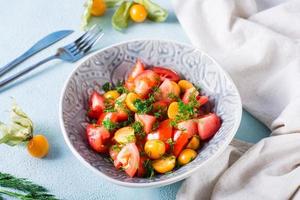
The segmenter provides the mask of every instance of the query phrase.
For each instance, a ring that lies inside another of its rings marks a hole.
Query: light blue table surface
[[[0,120],[7,122],[12,101],[11,96],[15,99],[34,121],[36,133],[43,133],[48,137],[51,147],[49,155],[44,159],[37,159],[30,157],[23,146],[12,148],[5,145],[0,145],[0,171],[28,178],[48,188],[54,194],[63,199],[135,199],[139,200],[174,199],[181,182],[164,187],[151,189],[133,189],[121,187],[110,183],[87,169],[74,157],[64,142],[59,125],[58,114],[58,105],[62,87],[67,77],[76,65],[58,61],[54,61],[43,66],[9,88],[0,92]],[[71,41],[79,35],[79,23],[82,10],[82,0],[55,0],[49,1],[31,0],[25,1],[11,0],[9,1],[0,1],[0,17],[1,21],[0,30],[0,66],[2,66],[20,54],[41,37],[53,31],[64,29],[70,29],[77,30],[74,34],[40,53],[18,67],[17,71],[54,52],[56,48]],[[111,12],[103,18],[95,20],[103,25],[106,34],[96,48],[102,48],[115,43],[132,39],[145,38],[167,39],[182,42],[191,43],[175,17],[170,1],[156,1],[169,10],[170,14],[168,19],[165,23],[159,24],[151,23],[133,24],[123,33],[117,32],[112,29],[110,24]],[[236,137],[249,142],[257,142],[262,138],[268,136],[269,130],[244,111],[242,122]]]

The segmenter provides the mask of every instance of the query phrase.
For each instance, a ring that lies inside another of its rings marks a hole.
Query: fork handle
[[[57,54],[53,55],[44,59],[33,65],[20,71],[13,75],[1,81],[0,82],[0,88],[11,82],[16,79],[17,79],[22,76],[26,74],[39,66],[47,62],[56,58],[57,58]]]

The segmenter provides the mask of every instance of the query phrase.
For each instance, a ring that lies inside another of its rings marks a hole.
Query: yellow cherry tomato
[[[186,148],[196,150],[200,147],[200,141],[199,136],[193,136],[186,147]]]
[[[106,11],[106,7],[105,0],[93,0],[93,2],[91,10],[91,15],[96,16],[100,16],[104,15]]]
[[[31,156],[39,158],[46,156],[49,150],[49,145],[48,141],[46,137],[42,135],[36,135],[28,142],[27,147],[27,149]]]
[[[125,101],[126,104],[129,109],[134,112],[137,112],[137,108],[135,107],[134,103],[138,98],[139,100],[139,96],[135,93],[132,92],[128,93]]]
[[[126,105],[125,101],[127,96],[128,95],[124,93],[115,100],[115,107],[114,105],[115,110],[119,111],[120,112],[124,111],[125,109],[126,111]]]
[[[175,118],[178,113],[178,102],[173,102],[169,105],[167,113],[169,118],[171,119],[175,119]]]
[[[135,22],[141,22],[145,21],[145,18],[146,20],[148,14],[147,11],[143,5],[139,4],[133,4],[135,5],[131,6],[130,11],[130,15],[131,19]]]
[[[114,140],[119,143],[121,144],[125,144],[133,142],[134,144],[136,140],[136,138],[134,133],[134,129],[131,127],[124,127],[119,129],[115,132],[114,136]]]
[[[184,165],[189,163],[190,162],[194,159],[196,158],[197,154],[198,153],[194,150],[190,149],[184,149],[180,154],[178,157],[178,162],[180,165]]]
[[[161,173],[165,173],[171,171],[175,167],[176,161],[176,157],[174,156],[170,156],[166,157],[163,157],[157,160],[155,160],[152,162],[152,166],[156,172]]]
[[[148,140],[145,144],[144,148],[145,152],[148,156],[149,158],[153,159],[157,159],[163,156],[165,152],[165,143],[163,141],[156,139],[152,140]]]
[[[116,91],[118,90],[109,90],[111,91],[107,91],[104,95],[105,98],[107,99],[111,99],[115,100],[116,99],[120,96],[119,92]]]
[[[178,84],[180,88],[182,92],[183,90],[183,92],[186,91],[186,90],[191,88],[194,87],[193,84],[186,80],[180,80],[178,83]]]

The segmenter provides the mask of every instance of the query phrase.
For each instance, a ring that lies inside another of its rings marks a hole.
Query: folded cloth
[[[255,199],[300,199],[300,43],[300,0],[289,1],[261,11],[254,0],[190,0],[186,1],[178,0],[173,0],[174,10],[183,28],[189,37],[193,45],[206,52],[217,60],[221,65],[232,77],[240,92],[244,108],[270,128],[272,137],[264,139],[252,147],[244,154],[244,150],[250,146],[236,141],[217,159],[206,168],[201,169],[184,182],[177,194],[177,199],[228,199],[232,200]],[[243,147],[242,152],[238,148]]]

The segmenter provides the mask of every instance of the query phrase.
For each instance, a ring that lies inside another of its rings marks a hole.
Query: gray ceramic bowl
[[[65,141],[75,156],[86,166],[101,176],[106,178],[112,182],[121,185],[131,187],[146,187],[161,186],[173,183],[179,181],[192,175],[195,171],[199,170],[223,152],[233,138],[239,126],[241,118],[242,108],[239,94],[234,84],[230,78],[214,60],[206,54],[190,46],[169,41],[151,40],[141,40],[137,41],[131,41],[115,45],[98,51],[77,66],[73,72],[67,80],[62,92],[60,107],[60,122]],[[136,58],[141,58],[147,65],[153,65],[166,66],[175,70],[188,80],[201,87],[203,92],[210,97],[210,101],[214,102],[214,110],[222,119],[222,126],[214,137],[202,147],[196,159],[172,173],[165,175],[158,175],[151,179],[139,178],[130,178],[123,172],[116,170],[110,162],[102,155],[95,152],[89,147],[85,136],[86,114],[88,98],[93,90],[101,91],[101,85],[106,82],[111,80],[115,82],[120,79],[124,79],[130,68],[134,65]]]

